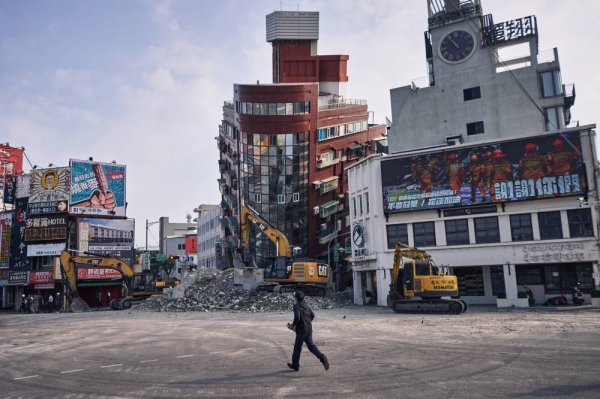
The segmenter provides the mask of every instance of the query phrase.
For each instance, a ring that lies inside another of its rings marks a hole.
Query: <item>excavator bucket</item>
[[[90,311],[90,307],[79,297],[75,298],[74,297],[70,306],[71,310],[71,312],[76,313],[81,313]]]

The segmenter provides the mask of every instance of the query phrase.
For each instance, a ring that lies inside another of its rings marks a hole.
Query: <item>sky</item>
[[[427,0],[230,0],[208,1],[182,0],[113,0],[95,1],[65,0],[0,1],[0,141],[24,148],[32,164],[67,166],[70,159],[88,159],[127,165],[127,190],[128,216],[136,219],[136,246],[145,245],[145,220],[156,221],[163,215],[179,223],[200,204],[219,204],[217,149],[215,138],[222,118],[222,103],[233,99],[233,83],[271,82],[271,45],[266,42],[265,16],[275,10],[320,12],[319,54],[349,54],[347,98],[367,100],[375,123],[382,123],[391,115],[389,90],[427,75],[423,34],[427,29]],[[600,80],[595,66],[600,65],[600,53],[596,47],[600,34],[596,27],[600,4],[597,0],[482,0],[483,14],[492,14],[496,23],[536,14],[540,51],[558,47],[563,83],[575,83],[577,96],[571,119],[583,125],[595,123]],[[150,228],[149,245],[158,245],[158,224]]]

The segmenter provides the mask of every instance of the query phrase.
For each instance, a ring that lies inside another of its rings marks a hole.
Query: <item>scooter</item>
[[[563,295],[559,295],[561,296],[551,297],[553,298],[548,298],[544,304],[544,306],[552,305],[553,306],[568,305],[568,301],[566,297]]]
[[[585,301],[584,297],[583,299],[583,294],[579,288],[579,283],[573,287],[572,288],[572,300],[574,305],[582,305]]]

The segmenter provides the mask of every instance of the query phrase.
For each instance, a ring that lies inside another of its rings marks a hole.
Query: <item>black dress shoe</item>
[[[330,366],[328,360],[326,356],[324,356],[322,360],[322,362],[324,366],[325,370],[328,370]]]
[[[299,371],[299,367],[296,367],[291,364],[293,363],[287,363],[287,366],[291,369],[295,371]]]

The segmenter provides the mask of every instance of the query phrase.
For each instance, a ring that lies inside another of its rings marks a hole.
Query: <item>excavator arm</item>
[[[426,252],[399,242],[397,242],[395,246],[394,260],[393,264],[392,273],[392,283],[395,287],[399,274],[400,268],[402,264],[402,257],[412,259],[418,261],[431,261],[431,256]]]
[[[267,221],[258,215],[258,213],[245,204],[241,209],[240,215],[241,233],[242,241],[245,248],[248,248],[250,244],[250,232],[252,224],[255,224],[261,231],[265,235],[273,242],[274,242],[277,248],[278,256],[289,257],[293,254],[288,240],[284,234],[273,226]]]

